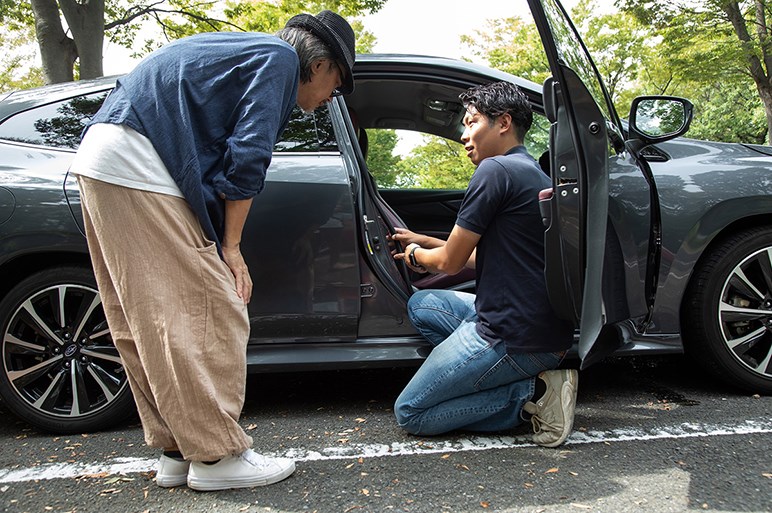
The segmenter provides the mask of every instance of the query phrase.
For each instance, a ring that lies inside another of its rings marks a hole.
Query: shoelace
[[[258,468],[264,468],[270,465],[270,460],[263,456],[253,451],[248,451],[241,456],[249,463],[254,466]]]
[[[543,431],[542,426],[545,426],[553,431],[557,430],[556,426],[547,422],[543,421],[541,418],[534,414],[531,418],[532,427],[535,433],[539,433]]]

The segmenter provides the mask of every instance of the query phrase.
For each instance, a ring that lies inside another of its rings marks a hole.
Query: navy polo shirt
[[[573,327],[556,317],[549,302],[544,274],[544,228],[538,206],[538,192],[551,186],[550,180],[523,146],[517,146],[504,155],[483,159],[472,176],[456,221],[458,225],[481,236],[477,246],[476,261],[476,295],[475,306],[479,318],[476,328],[481,337],[493,344],[505,342],[509,353],[538,352],[551,352],[569,349],[573,340]]]
[[[89,124],[102,123],[125,124],[149,139],[176,183],[198,217],[207,236],[221,246],[224,227],[224,200],[239,200],[251,198],[262,190],[275,143],[287,125],[296,100],[299,78],[299,62],[294,47],[274,36],[260,33],[218,32],[194,35],[168,44],[143,59],[133,71],[118,80],[116,86]]]

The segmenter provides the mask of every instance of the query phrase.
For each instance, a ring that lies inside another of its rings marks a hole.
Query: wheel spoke
[[[77,369],[78,365],[74,363],[70,368],[70,380],[72,395],[72,405],[70,415],[75,416],[80,415],[81,411],[80,406],[80,402],[82,390],[84,388],[80,374]]]
[[[111,347],[101,347],[97,348],[93,347],[89,349],[85,348],[81,350],[81,354],[92,357],[113,362],[113,363],[122,364],[122,361],[116,349]]]
[[[741,268],[738,266],[734,272],[732,278],[730,278],[730,282],[740,293],[749,298],[753,298],[761,303],[765,298],[764,294],[749,280]]]
[[[117,380],[111,379],[112,377],[103,370],[99,368],[100,372],[97,372],[91,364],[87,368],[88,373],[91,375],[103,392],[108,401],[110,401],[114,398],[114,394],[105,382],[103,378],[107,377],[106,378],[113,382],[114,385],[118,385],[121,383]]]
[[[25,348],[40,353],[45,352],[46,348],[43,346],[25,341],[22,340],[8,333],[7,332],[3,341],[7,344],[11,344]]]
[[[738,307],[722,301],[720,305],[720,311],[721,319],[726,322],[739,321],[749,321],[768,318],[772,315],[772,311],[749,308]]]
[[[753,341],[763,336],[767,331],[765,327],[762,327],[758,329],[739,338],[729,340],[727,337],[727,344],[730,349],[734,350],[738,347]]]
[[[772,291],[772,248],[767,248],[766,251],[759,255],[759,264],[762,271],[767,288],[768,291]],[[760,256],[764,254],[764,257]]]
[[[56,374],[56,375],[49,385],[46,390],[32,405],[38,408],[48,410],[50,409],[50,403],[55,401],[55,399],[60,391],[63,384],[63,379],[64,374],[60,372]],[[58,389],[52,402],[48,400],[52,397],[52,392],[56,389]]]
[[[101,298],[99,294],[95,294],[92,299],[91,303],[81,317],[78,323],[73,335],[73,339],[76,340],[80,337],[82,331],[86,323],[90,317],[93,312],[95,308],[101,304]]]
[[[7,376],[12,383],[19,388],[26,386],[28,384],[44,374],[54,365],[63,359],[63,355],[57,355],[49,359],[38,364],[23,370],[14,370],[8,371]]]
[[[94,332],[90,334],[90,338],[93,340],[97,339],[103,336],[109,335],[110,331],[108,327],[104,329],[97,332]]]
[[[65,301],[67,286],[65,285],[57,287],[58,296],[59,320],[60,328],[64,328],[66,326]]]
[[[64,343],[51,329],[41,318],[37,313],[31,299],[29,299],[23,303],[22,307],[32,319],[38,329],[50,339],[56,342],[60,345],[64,345]]]
[[[772,344],[770,346],[765,357],[759,364],[756,369],[759,373],[770,375],[770,363],[772,360]]]

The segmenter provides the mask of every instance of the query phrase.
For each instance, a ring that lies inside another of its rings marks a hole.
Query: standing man
[[[252,441],[237,423],[243,406],[246,375],[246,347],[250,329],[246,307],[252,292],[252,280],[240,250],[242,232],[253,197],[262,190],[276,141],[286,127],[295,104],[309,112],[327,103],[333,95],[352,92],[356,36],[345,19],[328,10],[314,16],[302,13],[292,18],[277,35],[225,32],[201,34],[173,42],[148,56],[118,83],[89,125],[71,169],[78,177],[88,244],[111,335],[121,355],[149,446],[163,449],[156,477],[158,486],[169,487],[185,484],[198,491],[259,486],[277,482],[294,473],[294,461],[261,456],[250,449]]]
[[[556,318],[548,299],[544,273],[544,229],[538,207],[538,191],[550,187],[550,181],[522,144],[532,121],[532,111],[526,96],[513,83],[499,82],[472,88],[459,96],[466,109],[462,139],[469,158],[477,167],[471,179],[449,240],[445,241],[399,229],[392,238],[404,244],[404,253],[395,254],[415,270],[455,274],[465,266],[476,268],[476,295],[442,290],[420,290],[409,299],[408,312],[414,325],[435,347],[396,401],[395,412],[399,425],[414,435],[435,435],[453,430],[498,431],[512,428],[529,419],[534,429],[533,442],[553,448],[563,443],[572,430],[578,377],[576,370],[555,370],[573,341],[573,326]]]

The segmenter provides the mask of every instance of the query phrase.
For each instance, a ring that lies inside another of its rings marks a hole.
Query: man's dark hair
[[[522,142],[533,121],[533,112],[529,101],[520,88],[510,82],[500,81],[473,87],[458,96],[465,108],[474,107],[476,111],[488,118],[490,123],[503,114],[507,113],[511,116],[517,137]]]

